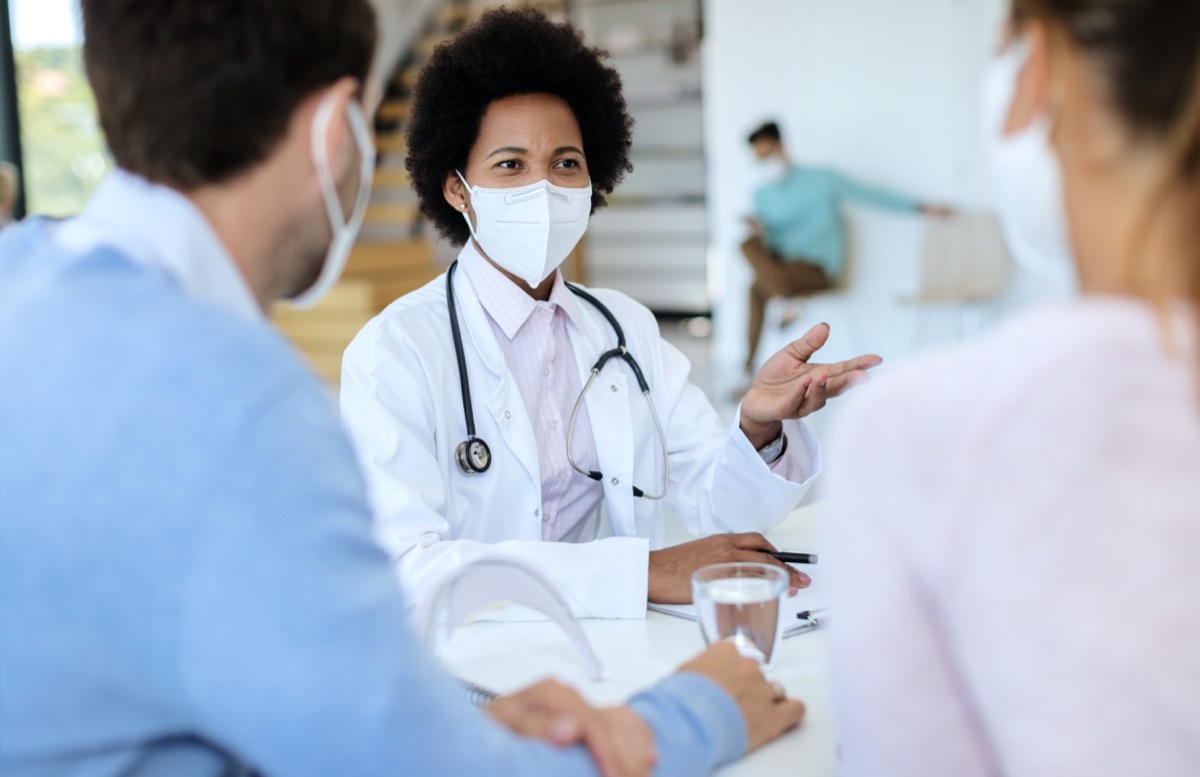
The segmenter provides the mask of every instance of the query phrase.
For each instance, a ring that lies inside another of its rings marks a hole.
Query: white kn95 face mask
[[[592,187],[570,188],[553,185],[546,180],[516,188],[494,188],[472,187],[462,174],[458,173],[470,196],[477,223],[473,225],[468,213],[463,213],[472,235],[484,253],[501,268],[524,281],[531,287],[538,286],[557,269],[578,243],[586,231],[592,206]]]
[[[993,191],[994,206],[1010,249],[1018,262],[1038,274],[1059,275],[1074,272],[1064,205],[1059,164],[1050,143],[1050,120],[1044,116],[1037,116],[1026,129],[1007,136],[1004,129],[1016,91],[1017,83],[1030,51],[1027,41],[1016,40],[990,64],[983,77],[981,108],[987,170]]]

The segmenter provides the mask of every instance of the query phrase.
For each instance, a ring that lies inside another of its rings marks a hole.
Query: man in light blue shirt
[[[414,639],[387,556],[373,543],[360,474],[327,392],[263,314],[278,297],[314,299],[335,279],[358,222],[372,154],[358,96],[373,54],[375,27],[368,0],[84,0],[85,61],[110,149],[118,165],[79,217],[60,223],[35,218],[0,237],[0,772],[13,775],[312,775],[641,774],[703,774],[795,725],[803,712],[724,644],[619,709],[595,710],[565,689],[542,685],[500,704],[489,714],[472,708]]]
[[[768,180],[756,190],[753,201],[752,236],[743,243],[742,250],[756,275],[751,288],[747,371],[752,372],[767,302],[774,297],[800,296],[829,289],[841,281],[845,255],[845,228],[840,209],[844,200],[855,200],[886,209],[940,214],[947,212],[944,208],[924,206],[913,199],[863,184],[830,169],[793,164],[787,155],[778,125],[767,121],[748,137],[755,156],[768,171]]]

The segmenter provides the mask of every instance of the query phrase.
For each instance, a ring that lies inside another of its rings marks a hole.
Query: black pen
[[[790,552],[779,551],[767,553],[772,557],[780,561],[787,563],[810,564],[816,564],[818,560],[817,554],[804,552]]]

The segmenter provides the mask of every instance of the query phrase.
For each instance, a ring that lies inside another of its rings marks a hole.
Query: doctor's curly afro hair
[[[438,46],[421,72],[414,90],[407,135],[408,151],[406,166],[420,200],[421,212],[456,246],[470,239],[469,229],[461,214],[442,197],[445,176],[465,167],[487,108],[494,101],[515,95],[548,94],[560,98],[570,107],[580,127],[593,190],[592,211],[605,205],[607,196],[632,168],[629,159],[633,126],[617,71],[603,61],[608,53],[586,44],[580,31],[568,23],[557,23],[533,9],[492,9],[452,39]]]

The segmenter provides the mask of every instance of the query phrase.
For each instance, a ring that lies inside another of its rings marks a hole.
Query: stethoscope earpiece
[[[456,450],[456,458],[461,469],[466,474],[479,474],[485,472],[490,467],[491,459],[490,449],[484,440],[477,438],[471,438],[460,443]]]

